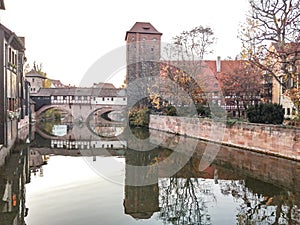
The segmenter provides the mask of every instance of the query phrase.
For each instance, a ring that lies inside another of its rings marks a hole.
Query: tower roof
[[[135,33],[152,34],[156,34],[161,35],[163,34],[156,30],[156,29],[151,23],[147,22],[136,22],[132,28],[128,31],[126,32],[125,41],[127,38],[128,33]]]
[[[36,70],[33,69],[24,76],[29,77],[34,77],[39,78],[46,79],[46,78],[39,74]]]

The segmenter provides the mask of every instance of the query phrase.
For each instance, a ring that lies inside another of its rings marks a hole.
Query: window
[[[158,40],[155,38],[153,38],[153,41],[156,42]]]
[[[287,115],[290,115],[291,113],[291,112],[290,108],[287,108]]]
[[[115,98],[111,97],[111,101],[115,100],[113,99]]]
[[[105,101],[105,98],[103,96],[102,101]]]
[[[9,50],[9,60],[7,61],[11,62],[11,58],[12,52],[10,47]]]

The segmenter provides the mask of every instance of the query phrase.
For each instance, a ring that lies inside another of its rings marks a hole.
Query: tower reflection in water
[[[149,219],[156,213],[158,218],[167,224],[213,224],[213,211],[221,194],[234,199],[239,205],[236,209],[236,224],[255,224],[259,221],[272,224],[298,224],[300,220],[300,179],[298,175],[300,171],[299,163],[279,158],[261,155],[256,153],[228,147],[222,147],[212,164],[203,171],[199,171],[199,165],[207,143],[200,141],[193,156],[186,165],[171,177],[165,176],[164,171],[157,167],[153,167],[147,171],[143,170],[144,175],[137,167],[133,170],[130,166],[143,166],[152,165],[156,162],[165,159],[172,153],[170,149],[159,147],[153,150],[144,152],[128,149],[126,153],[126,181],[124,203],[124,212],[136,219]],[[131,185],[135,181],[149,177],[157,179],[157,183],[143,186]],[[151,135],[162,135],[157,131],[151,131]],[[220,194],[216,193],[216,188],[220,190]]]
[[[299,175],[300,169],[299,163],[246,151],[227,147],[222,147],[211,165],[203,171],[199,171],[199,165],[207,143],[199,141],[194,154],[183,167],[172,176],[167,176],[165,168],[158,167],[157,162],[163,161],[168,158],[172,152],[165,143],[149,151],[137,151],[138,148],[126,149],[123,153],[125,160],[125,180],[123,205],[124,213],[136,219],[153,220],[158,220],[163,224],[213,224],[216,219],[216,214],[213,210],[217,211],[216,205],[220,203],[219,197],[228,196],[236,202],[234,211],[230,213],[235,214],[233,220],[238,224],[254,224],[260,221],[282,224],[297,224],[300,220],[300,212],[299,208],[300,198],[300,179]],[[24,145],[17,145],[5,165],[0,171],[0,224],[11,225],[22,225],[27,212],[25,201],[24,185],[30,181],[29,167],[31,162],[32,173],[37,165],[43,163],[45,158],[32,150],[51,148],[51,141],[43,141],[37,134],[38,146],[31,146],[30,150]],[[151,131],[151,138],[167,136],[164,140],[175,140],[176,136],[155,131]],[[187,143],[193,139],[186,138]],[[142,166],[149,169],[140,170]],[[171,169],[173,163],[169,161]],[[146,185],[139,185],[141,181]],[[150,179],[150,183],[145,182]],[[74,155],[78,156],[77,151]],[[28,154],[29,150],[32,154]]]

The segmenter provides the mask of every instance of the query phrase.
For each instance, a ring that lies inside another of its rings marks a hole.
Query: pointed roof
[[[0,9],[5,10],[4,0],[0,0]]]
[[[14,48],[16,48],[21,51],[24,51],[25,49],[24,42],[23,42],[25,39],[19,37],[12,31],[6,27],[2,24],[0,22],[0,30],[4,31],[4,35],[6,40],[7,40],[10,45],[14,46]],[[1,8],[1,4],[0,5],[0,10]],[[1,0],[0,1],[1,2]]]
[[[44,77],[35,70],[33,69],[24,76],[26,77],[35,77],[45,79],[47,78]]]
[[[132,28],[128,31],[126,32],[125,41],[127,38],[128,33],[135,33],[152,34],[156,34],[161,35],[163,34],[156,30],[156,29],[151,23],[147,22],[136,22]]]

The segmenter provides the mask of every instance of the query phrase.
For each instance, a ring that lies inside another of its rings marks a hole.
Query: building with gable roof
[[[5,25],[0,24],[0,72],[0,135],[0,144],[7,146],[12,145],[16,139],[18,127],[18,120],[24,118],[29,113],[25,109],[28,104],[28,98],[26,101],[26,96],[28,97],[26,90],[29,84],[25,82],[23,75],[23,66],[26,59],[25,56],[25,39],[18,37],[15,33],[4,26]],[[3,1],[2,0],[0,6],[3,10],[4,6]]]
[[[159,75],[167,78],[165,67],[172,66],[168,69],[185,71],[188,75],[191,71],[194,80],[196,80],[203,92],[198,94],[212,102],[226,108],[232,116],[237,115],[235,105],[226,104],[225,98],[231,96],[223,96],[222,93],[220,81],[220,77],[233,71],[241,62],[241,60],[221,60],[219,56],[217,60],[187,61],[161,61],[161,47],[160,43],[162,34],[150,23],[146,22],[136,22],[130,30],[126,32],[125,39],[127,46],[126,58],[127,60],[127,70],[126,79],[128,84],[139,78],[155,76]],[[161,90],[167,99],[166,100],[172,103],[172,96],[177,95],[170,90]],[[254,101],[261,101],[260,95]],[[130,101],[130,96],[127,97]],[[245,114],[244,109],[242,114]],[[127,93],[130,95],[131,91]],[[198,67],[196,68],[190,68],[192,67]],[[181,104],[184,105],[183,101]]]
[[[285,118],[291,118],[295,117],[299,110],[290,97],[287,91],[291,89],[299,89],[300,75],[300,43],[288,43],[282,46],[277,43],[272,43],[269,49],[270,55],[266,61],[273,69],[277,77],[271,77],[272,83],[272,102],[274,103],[281,104],[283,107],[285,115]],[[281,54],[284,54],[287,58],[287,62],[283,61],[280,57]],[[287,73],[291,73],[289,78],[284,70],[286,65]]]

